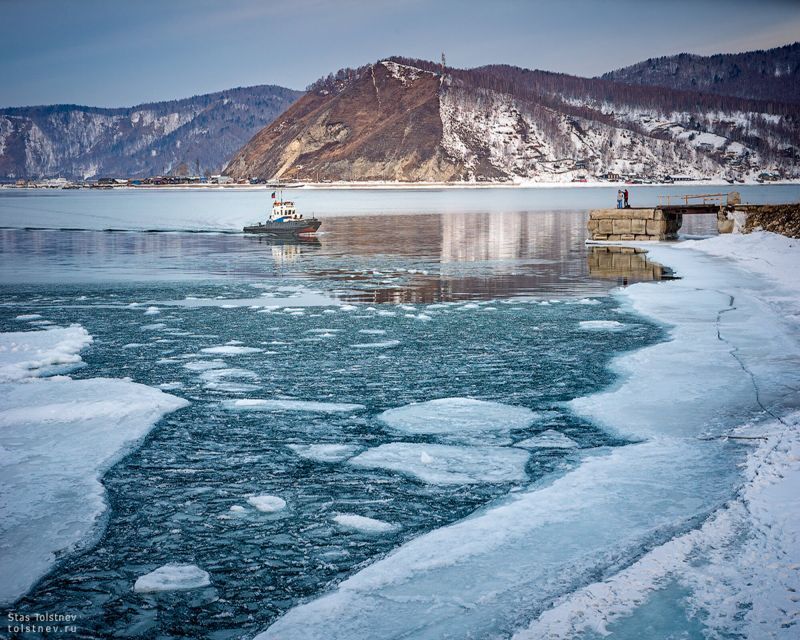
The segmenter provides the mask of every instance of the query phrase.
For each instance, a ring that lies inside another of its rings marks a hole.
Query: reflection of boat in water
[[[320,240],[313,235],[298,235],[296,236],[290,235],[253,234],[252,240],[265,245],[277,247],[318,247],[322,246]]]
[[[273,202],[271,214],[266,222],[243,227],[244,232],[248,233],[274,237],[298,237],[304,234],[314,234],[321,225],[321,221],[315,218],[304,218],[302,213],[298,213],[293,201],[283,200],[282,187],[276,200],[276,192],[272,193]]]

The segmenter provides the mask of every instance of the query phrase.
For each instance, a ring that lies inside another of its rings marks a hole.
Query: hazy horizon
[[[764,0],[756,13],[746,0],[659,3],[624,0],[603,3],[581,0],[560,3],[508,0],[491,3],[413,0],[379,1],[367,5],[353,0],[336,3],[313,0],[262,2],[246,0],[223,6],[208,0],[180,0],[162,6],[152,1],[112,4],[91,0],[68,6],[53,0],[0,0],[4,19],[0,24],[0,71],[5,79],[0,92],[0,107],[71,104],[113,108],[177,99],[240,87],[269,84],[301,90],[316,79],[343,67],[354,67],[393,55],[437,60],[444,50],[449,66],[465,68],[500,63],[584,76],[594,76],[650,58],[685,53],[706,55],[774,48],[795,42],[800,31],[800,3],[783,0]]]

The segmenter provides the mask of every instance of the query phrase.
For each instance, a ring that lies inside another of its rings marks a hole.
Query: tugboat
[[[295,237],[302,234],[313,234],[321,227],[321,221],[315,218],[304,218],[302,214],[297,212],[294,202],[283,199],[282,189],[280,187],[277,192],[272,192],[272,211],[266,222],[243,227],[244,233],[260,234],[275,237]],[[275,193],[279,194],[277,198]]]

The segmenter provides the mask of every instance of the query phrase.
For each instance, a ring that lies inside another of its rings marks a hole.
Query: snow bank
[[[797,562],[800,537],[800,462],[800,412],[774,422],[755,428],[740,429],[736,435],[752,437],[760,433],[769,434],[749,456],[745,469],[745,481],[736,498],[716,513],[698,529],[677,537],[651,551],[628,568],[600,582],[596,582],[564,597],[525,629],[514,636],[515,640],[554,640],[582,636],[589,632],[606,635],[613,624],[629,616],[637,627],[637,607],[674,580],[691,592],[689,603],[691,609],[709,615],[710,627],[725,637],[794,639],[796,621],[800,615],[800,566]]]
[[[192,564],[176,564],[170,563],[138,578],[134,585],[134,591],[138,593],[145,593],[196,589],[211,585],[209,573]]]
[[[266,495],[262,495],[258,496],[248,497],[247,502],[261,512],[271,513],[283,510],[286,506],[286,501],[278,496]]]
[[[639,443],[592,453],[576,468],[546,485],[515,493],[464,520],[416,538],[339,584],[335,590],[290,610],[258,638],[391,638],[403,634],[419,637],[508,635],[551,606],[553,600],[570,594],[685,533],[733,497],[741,476],[742,451],[719,438],[744,421],[764,416],[764,410],[780,416],[798,402],[800,347],[795,329],[763,296],[791,299],[797,292],[731,267],[730,263],[697,251],[671,246],[652,246],[651,258],[674,268],[684,279],[655,284],[639,283],[618,292],[631,308],[671,327],[669,341],[621,356],[613,366],[622,375],[618,387],[570,403],[572,410],[614,432],[635,438]],[[796,539],[772,528],[768,557],[781,558],[784,582],[791,562],[799,565]],[[790,513],[781,523],[794,522],[797,507],[792,494],[775,490]],[[770,633],[777,636],[785,619],[768,616]],[[754,611],[770,609],[769,595],[762,595]],[[750,553],[751,565],[759,569],[760,556]],[[790,262],[796,274],[799,264],[796,250]],[[773,584],[763,568],[764,584]],[[741,609],[740,618],[756,615]]]
[[[414,403],[385,411],[378,416],[380,420],[395,430],[414,435],[424,434],[445,436],[464,441],[506,436],[511,430],[525,428],[532,424],[537,417],[536,413],[527,408],[468,398],[445,398],[419,403]]]
[[[84,328],[77,326],[65,328],[56,328],[45,331],[35,331],[0,333],[0,383],[19,381],[34,377],[65,373],[81,365],[82,361],[79,352],[92,342],[92,338]]]
[[[291,444],[287,446],[301,458],[315,460],[313,461],[333,463],[342,461],[353,456],[363,448],[357,445],[343,444]]]
[[[228,410],[247,411],[296,411],[332,413],[356,411],[364,409],[364,405],[345,403],[332,403],[312,401],[290,400],[279,399],[275,400],[257,399],[239,399],[223,402],[222,406]]]
[[[413,443],[390,443],[368,450],[349,460],[350,465],[394,471],[409,475],[429,484],[461,484],[522,482],[526,479],[525,468],[528,458],[528,453],[517,449],[499,447],[461,446]]]
[[[334,517],[334,521],[341,526],[345,528],[365,533],[376,534],[385,533],[397,529],[396,525],[380,520],[353,514],[341,514]]]
[[[0,350],[0,369],[5,373],[0,389],[0,480],[3,495],[0,510],[0,603],[12,602],[26,592],[54,563],[57,555],[72,551],[90,534],[105,508],[104,490],[100,480],[102,473],[140,440],[163,415],[186,405],[186,401],[147,386],[124,380],[99,378],[78,381],[62,377],[54,379],[33,379],[29,376],[52,372],[53,367],[80,362],[78,351],[91,342],[91,337],[80,326],[40,332],[0,334],[0,345],[14,347]]]

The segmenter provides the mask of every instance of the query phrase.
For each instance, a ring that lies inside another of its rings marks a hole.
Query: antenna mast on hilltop
[[[442,75],[444,74],[446,66],[446,59],[445,54],[443,51],[441,54],[441,69]]]

